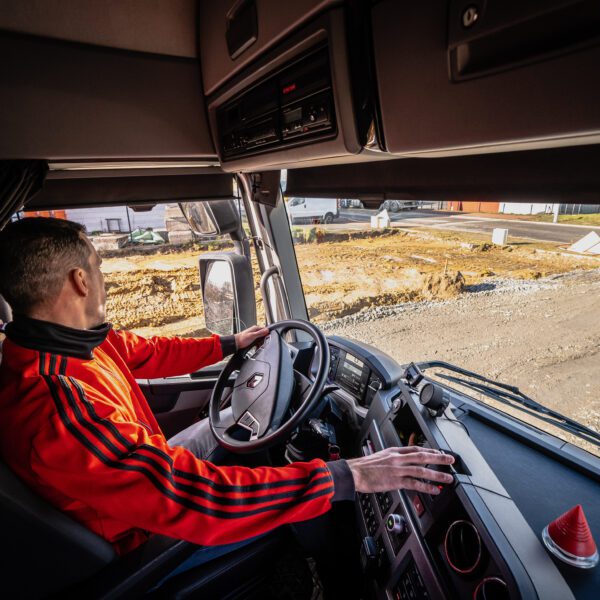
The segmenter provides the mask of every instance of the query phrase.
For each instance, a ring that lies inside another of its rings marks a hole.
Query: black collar
[[[23,316],[16,316],[14,321],[7,324],[5,331],[8,338],[15,343],[26,348],[39,351],[53,353],[83,359],[93,359],[92,351],[104,341],[112,327],[109,322],[92,329],[84,330],[77,329],[46,321],[39,320]]]

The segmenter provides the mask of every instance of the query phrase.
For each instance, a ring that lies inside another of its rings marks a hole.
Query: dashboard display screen
[[[368,370],[363,362],[351,355],[346,353],[340,359],[335,378],[337,383],[350,392],[362,399],[365,390],[368,377]]]

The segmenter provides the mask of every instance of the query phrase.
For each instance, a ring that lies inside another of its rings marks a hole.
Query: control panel
[[[366,573],[366,598],[381,600],[413,598],[464,598],[506,600],[548,598],[573,599],[573,593],[539,540],[539,533],[532,528],[478,447],[470,429],[460,418],[468,396],[425,375],[414,365],[400,366],[378,350],[364,343],[333,336],[329,338],[331,354],[329,382],[338,385],[341,398],[345,403],[350,395],[357,415],[363,415],[355,455],[369,455],[384,449],[410,446],[441,451],[454,457],[453,465],[427,465],[430,469],[446,471],[452,475],[453,483],[439,487],[439,493],[430,494],[405,488],[358,495],[355,506],[361,545],[361,561]],[[380,384],[370,395],[369,388],[374,376]]]
[[[328,46],[320,46],[303,56],[217,109],[217,117],[221,154],[225,160],[245,156],[280,147],[286,147],[335,135],[336,131],[335,114],[331,83]]]
[[[467,431],[450,418],[449,411],[440,413],[430,401],[431,391],[427,388],[427,394],[420,394],[421,388],[432,384],[424,380],[413,381],[413,386],[403,379],[395,390],[377,392],[372,402],[364,424],[360,450],[364,456],[387,447],[415,446],[437,449],[454,455],[455,461],[451,466],[428,465],[433,469],[443,469],[453,475],[454,483],[440,487],[440,493],[432,495],[408,489],[361,495],[357,506],[364,548],[373,548],[371,560],[366,562],[370,569],[373,598],[495,598],[499,600],[510,600],[526,597],[538,597],[523,569],[522,557],[515,554],[497,522],[506,510],[507,521],[515,518],[514,505],[470,443]],[[448,445],[450,436],[464,441],[464,445]],[[538,544],[532,531],[531,545]],[[470,447],[467,461],[463,450]],[[522,529],[515,533],[520,536],[527,535]],[[492,503],[495,510],[489,508],[487,503]]]

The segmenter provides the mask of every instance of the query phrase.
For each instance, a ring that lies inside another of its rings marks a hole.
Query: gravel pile
[[[456,299],[410,302],[389,306],[384,306],[366,309],[351,315],[336,319],[320,325],[323,330],[329,333],[340,328],[350,327],[364,322],[375,321],[384,317],[390,317],[412,313],[419,313],[428,311],[432,308],[450,305],[457,307],[464,304],[466,298],[472,295],[483,296],[491,296],[503,294],[525,294],[558,285],[556,281],[548,279],[541,280],[517,280],[497,278],[491,278],[484,283],[465,287],[465,293]]]
[[[597,315],[600,304],[600,268],[531,280],[488,279],[452,300],[416,302],[395,306],[379,307],[341,318],[324,326],[327,333],[355,339],[373,345],[400,363],[435,359],[448,361],[491,378],[515,385],[539,402],[599,431],[600,423],[600,320]],[[566,434],[560,433],[561,437],[595,453],[599,450]],[[558,432],[534,419],[534,424],[554,434]],[[520,419],[532,420],[520,414],[516,414]],[[514,409],[501,408],[509,412]]]

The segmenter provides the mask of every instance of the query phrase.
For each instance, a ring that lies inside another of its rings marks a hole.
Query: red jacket
[[[186,448],[169,446],[134,378],[156,378],[187,374],[223,358],[219,336],[202,339],[159,338],[144,339],[128,332],[116,332],[108,326],[82,331],[21,317],[7,326],[0,372],[0,452],[7,465],[34,491],[115,546],[118,553],[125,553],[143,542],[150,531],[204,545],[226,544],[259,535],[283,524],[312,518],[329,510],[334,490],[331,472],[322,460],[273,468],[219,467],[198,459]]]

